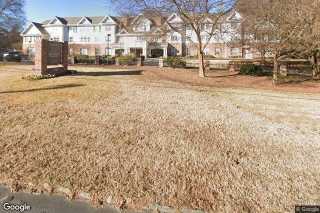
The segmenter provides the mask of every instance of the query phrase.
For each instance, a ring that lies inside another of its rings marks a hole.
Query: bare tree
[[[279,1],[267,0],[240,0],[237,6],[246,12],[244,12],[248,27],[247,29],[249,34],[253,35],[254,39],[249,39],[250,44],[254,43],[258,46],[259,44],[266,51],[270,52],[273,56],[274,60],[274,80],[277,81],[279,70],[279,60],[286,58],[298,57],[302,58],[306,58],[313,56],[313,61],[315,69],[314,74],[315,76],[319,69],[316,55],[319,48],[319,29],[316,27],[319,22],[319,13],[320,9],[318,0],[283,0]]]
[[[24,0],[0,0],[0,47],[10,47],[11,45],[15,45],[20,40],[16,37],[19,37],[19,32],[23,26],[25,22],[25,16],[23,8],[24,6]]]
[[[235,0],[160,0],[111,0],[112,3],[118,5],[119,12],[133,11],[129,14],[141,13],[146,11],[151,12],[156,16],[164,17],[165,25],[162,32],[167,32],[171,31],[178,32],[182,37],[182,39],[187,40],[186,32],[186,28],[191,28],[196,37],[196,44],[199,62],[199,77],[205,77],[205,70],[204,51],[207,47],[211,39],[219,33],[220,33],[220,23],[225,14],[229,12],[235,4]],[[174,23],[167,19],[170,14],[176,14],[181,18],[181,22],[174,22]],[[205,39],[203,39],[205,34]]]

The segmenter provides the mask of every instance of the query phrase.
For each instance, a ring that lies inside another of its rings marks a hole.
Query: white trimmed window
[[[220,56],[221,52],[221,48],[215,48],[215,55]]]
[[[73,37],[69,37],[69,42],[73,42]]]
[[[77,27],[76,26],[74,27],[70,27],[70,31],[75,32],[73,33],[77,33]]]
[[[95,55],[98,56],[102,53],[101,52],[99,48],[95,48]]]
[[[88,55],[88,49],[86,48],[80,48],[80,55]]]
[[[241,55],[240,48],[231,48],[231,56],[240,56]]]
[[[146,39],[142,36],[138,36],[137,39],[137,41],[144,41]]]
[[[178,41],[178,36],[174,35],[171,35],[171,41]]]
[[[80,40],[82,42],[86,42],[86,43],[90,42],[90,37],[81,37]]]
[[[111,55],[111,51],[113,50],[109,47],[108,46],[105,50],[105,55]]]

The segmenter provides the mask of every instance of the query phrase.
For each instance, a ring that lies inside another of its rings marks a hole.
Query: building
[[[197,55],[195,45],[197,45],[196,35],[189,26],[184,25],[181,18],[177,14],[173,14],[165,18],[156,17],[151,14],[144,13],[134,17],[116,17],[110,16],[88,17],[55,17],[40,23],[32,23],[22,32],[23,40],[23,48],[24,52],[30,55],[34,54],[35,49],[34,45],[36,40],[43,38],[55,41],[69,41],[69,55],[87,55],[91,56],[102,55],[109,55],[134,54],[138,56],[153,57],[163,57],[180,55],[183,56],[193,56]],[[249,47],[242,47],[239,42],[232,42],[241,35],[239,35],[239,27],[241,27],[242,16],[236,11],[231,11],[223,17],[216,34],[210,40],[205,50],[205,54],[220,58],[239,57],[252,58],[253,56]],[[212,22],[209,18],[203,25],[203,32],[201,36],[204,41],[208,41],[209,37],[206,31]],[[177,32],[163,29],[168,29],[167,22],[178,25],[184,26],[183,31]]]

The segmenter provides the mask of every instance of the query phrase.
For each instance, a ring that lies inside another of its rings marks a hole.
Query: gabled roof
[[[57,17],[61,20],[63,20],[64,24],[69,25],[77,25],[83,18],[87,18],[93,24],[98,24],[102,23],[103,20],[107,17],[108,17],[114,21],[114,22],[120,24],[119,19],[123,17],[121,17],[105,16],[89,16],[85,17]],[[41,23],[44,25],[48,25],[52,20],[47,20]]]
[[[112,23],[116,24],[117,22],[115,18],[111,16],[106,16],[102,18],[100,22],[101,23],[103,23],[109,20],[111,20],[111,24]]]
[[[236,11],[231,11],[231,15],[230,13],[226,20],[228,21],[232,21],[233,20],[237,21],[241,20],[242,17],[240,13]]]
[[[124,28],[120,30],[119,34],[128,34],[128,31]]]
[[[88,17],[82,17],[78,22],[77,24],[81,24],[81,22],[85,21],[91,24],[92,24],[92,19],[91,19]]]
[[[150,11],[150,12],[147,11],[137,16],[124,16],[120,17],[108,16],[94,16],[72,17],[54,17],[54,19],[47,20],[41,23],[44,25],[49,25],[50,21],[57,20],[61,23],[67,25],[77,25],[84,19],[94,25],[103,24],[104,19],[109,18],[115,24],[119,25],[120,29],[125,29],[129,33],[134,33],[133,28],[135,23],[141,18],[147,19],[152,22],[151,32],[155,28],[161,28],[165,22],[165,18],[157,15]],[[231,10],[225,14],[221,17],[219,22],[223,22],[228,21],[234,17],[238,16],[238,14],[242,15],[235,10]],[[215,20],[215,18],[220,16],[217,14],[212,14],[207,17],[208,22]],[[168,20],[177,18],[182,19],[179,15],[174,13],[166,18],[168,22]]]
[[[132,25],[136,24],[139,20],[139,19],[143,18],[151,22],[153,22],[151,20],[142,14],[140,14],[134,18],[131,23],[131,25]]]
[[[56,16],[55,15],[54,19],[50,20],[48,20],[48,24],[56,24],[55,21],[59,23],[57,24],[64,25],[66,24],[66,20],[64,20],[64,18]]]
[[[178,14],[174,13],[172,14],[168,17],[166,21],[170,23],[171,21],[175,19],[179,20],[179,22],[182,22],[182,19]]]
[[[156,28],[160,28],[163,24],[164,23],[164,19],[162,17],[158,16],[153,13],[146,12],[144,13],[139,15],[135,17],[130,16],[126,17],[117,17],[118,22],[123,30],[125,28],[128,33],[140,33],[133,30],[136,25],[142,18],[147,20],[151,22],[151,30],[149,31],[153,31]]]
[[[21,34],[23,35],[31,29],[31,27],[35,27],[39,32],[39,33],[44,35],[48,35],[48,33],[40,23],[32,22]]]

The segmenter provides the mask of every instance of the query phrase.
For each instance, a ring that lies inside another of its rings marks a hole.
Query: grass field
[[[75,192],[83,191],[88,192],[94,197],[93,202],[100,203],[107,201],[118,207],[126,200],[128,207],[138,209],[157,203],[165,206],[182,207],[218,212],[292,212],[296,204],[320,204],[320,95],[245,88],[230,88],[194,85],[163,78],[154,71],[139,72],[130,70],[118,71],[102,68],[71,67],[79,74],[51,79],[35,81],[24,80],[21,78],[31,72],[31,66],[9,66],[1,65],[0,73],[0,183],[11,185],[15,190],[39,190],[45,182],[55,187],[60,186],[68,188]]]

